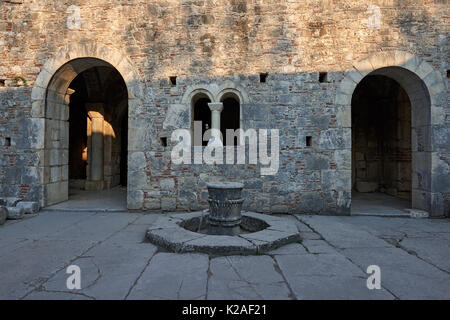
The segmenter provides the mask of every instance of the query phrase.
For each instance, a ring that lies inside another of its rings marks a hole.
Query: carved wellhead
[[[207,183],[209,195],[208,201],[210,206],[210,212],[208,218],[209,234],[222,235],[237,235],[240,231],[240,227],[242,216],[241,211],[244,200],[241,195],[244,186],[242,183],[226,182]]]

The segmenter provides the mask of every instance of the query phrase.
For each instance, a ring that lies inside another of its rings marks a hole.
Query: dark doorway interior
[[[238,101],[234,98],[227,98],[223,100],[223,105],[224,107],[221,113],[221,132],[224,140],[226,140],[226,130],[229,129],[236,130],[240,128],[240,106]],[[234,141],[224,141],[224,145],[233,146],[238,145],[238,138],[235,136]]]
[[[411,200],[412,173],[411,130],[411,104],[407,94],[397,82],[385,76],[377,75],[371,75],[363,79],[357,87],[353,96],[352,103],[352,179],[353,191],[364,193],[383,193],[406,200]]]
[[[73,88],[77,89],[71,96],[69,107],[69,177],[72,181],[79,180],[86,180],[87,150],[87,113],[85,107],[87,93],[84,84],[77,77],[73,82]]]
[[[127,160],[128,152],[128,122],[127,111],[126,113],[123,117],[122,115],[121,126],[121,142],[120,165],[120,185],[123,186],[127,186],[128,158]]]
[[[202,123],[202,139],[206,130],[211,129],[211,113],[210,109],[208,105],[211,101],[207,98],[199,98],[194,104],[194,121],[201,121]],[[202,145],[205,146],[208,144],[208,141],[202,141]]]

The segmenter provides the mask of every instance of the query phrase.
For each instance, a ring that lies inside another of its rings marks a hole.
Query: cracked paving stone
[[[93,248],[71,263],[80,267],[81,271],[81,290],[73,291],[97,299],[124,299],[134,283],[146,266],[149,260],[156,252],[157,248],[151,244],[121,243],[117,243],[109,239],[107,241]],[[46,291],[57,291],[74,292],[66,288],[66,281],[68,276],[65,269],[59,272],[47,282],[43,286]]]
[[[406,250],[415,252],[419,257],[445,271],[450,273],[450,241],[443,240],[438,238],[431,239],[427,238],[403,238],[399,245]]]
[[[39,291],[35,291],[29,295],[24,299],[27,300],[93,300],[92,298],[79,294],[75,293],[63,292],[57,292]]]
[[[0,239],[2,243],[11,239],[23,239],[38,240],[42,238],[59,232],[77,223],[89,218],[94,213],[62,213],[44,212],[30,219],[17,221],[17,223],[2,227],[0,234]]]
[[[45,238],[49,239],[76,240],[89,240],[102,241],[128,225],[137,219],[137,215],[128,213],[127,214],[107,212],[107,213],[95,214],[60,231]]]
[[[128,299],[157,299],[180,300],[204,299],[206,295],[207,273],[209,262],[208,256],[203,254],[185,254],[163,253],[157,253],[152,259],[149,265],[145,270],[129,294]]]
[[[309,252],[314,254],[331,253],[336,253],[336,249],[335,249],[323,240],[304,240],[303,242],[302,240],[302,244],[308,251]]]
[[[106,240],[110,243],[112,242],[119,243],[142,243],[147,242],[146,236],[146,232],[149,225],[140,225],[130,224],[125,228],[116,233],[111,237]]]
[[[381,285],[386,288],[396,296],[401,299],[450,299],[450,275],[423,261],[399,248],[392,247],[390,248],[373,248],[367,249],[355,248],[343,250],[341,253],[351,259],[353,263],[358,265],[364,270],[371,265],[378,265],[381,270]]]
[[[335,247],[343,249],[344,248],[359,248],[386,247],[392,246],[385,241],[373,235],[366,231],[344,222],[348,219],[336,219],[341,217],[308,216],[303,217],[298,215],[298,217],[314,230]]]
[[[308,253],[305,248],[301,244],[297,243],[292,243],[283,246],[277,249],[270,251],[269,254],[274,255],[285,255],[308,254]]]
[[[71,260],[77,257],[95,244],[93,241],[86,241],[48,240],[39,240],[25,245],[12,252],[1,257],[0,288],[0,299],[18,299],[24,296],[30,291],[41,285],[46,279],[50,277],[67,264]]]
[[[290,292],[280,273],[275,269],[274,260],[268,256],[231,256],[216,258],[211,260],[210,271],[211,275],[208,284],[208,299],[230,300],[255,299],[253,300],[270,299],[291,299]]]
[[[394,299],[394,297],[384,290],[369,290],[366,285],[367,277],[360,269],[349,261],[343,256],[339,254],[327,254],[311,255],[280,255],[275,257],[281,270],[285,276],[290,286],[298,299],[370,299]]]

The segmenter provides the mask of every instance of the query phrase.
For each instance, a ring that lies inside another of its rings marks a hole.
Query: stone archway
[[[412,133],[412,207],[427,211],[433,216],[443,216],[447,210],[442,185],[449,185],[448,172],[444,172],[446,167],[440,160],[439,149],[435,142],[439,134],[439,126],[444,123],[443,114],[446,101],[445,96],[446,85],[441,74],[425,61],[406,52],[398,51],[380,53],[372,55],[368,58],[354,64],[354,70],[348,71],[345,75],[338,90],[335,102],[338,116],[344,128],[351,130],[351,106],[353,94],[358,84],[367,76],[383,76],[395,80],[406,92],[410,100],[412,117],[411,121]],[[444,183],[441,179],[447,179]]]
[[[126,86],[128,98],[128,114],[133,115],[144,98],[144,89],[142,81],[127,57],[115,48],[105,47],[89,43],[82,44],[71,44],[63,48],[52,58],[45,63],[36,81],[32,91],[32,117],[38,128],[40,141],[36,143],[40,158],[41,182],[43,186],[41,205],[46,206],[67,200],[68,196],[68,106],[70,95],[69,85],[79,74],[93,67],[109,67],[115,69],[121,75]],[[128,150],[140,149],[136,141],[132,140],[128,145]],[[135,126],[133,118],[128,117],[128,128]],[[128,204],[130,208],[130,200]]]

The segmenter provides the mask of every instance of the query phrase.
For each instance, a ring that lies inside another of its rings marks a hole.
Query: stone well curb
[[[249,212],[243,212],[242,215],[264,221],[269,226],[265,229],[257,232],[238,235],[239,236],[222,236],[201,234],[184,229],[180,224],[185,221],[195,218],[203,217],[204,212],[195,212],[193,213],[183,213],[171,214],[158,218],[147,231],[147,239],[154,244],[176,253],[187,253],[196,252],[217,255],[252,254],[260,254],[277,248],[283,245],[301,240],[300,234],[296,226],[290,221],[284,218]]]

